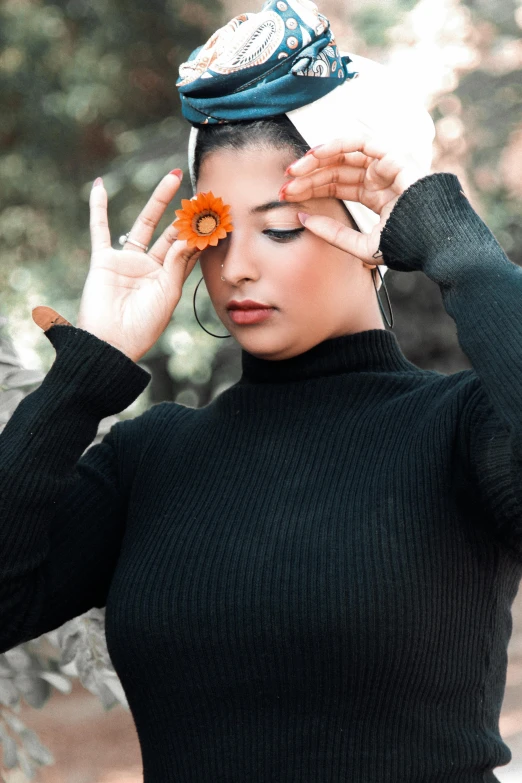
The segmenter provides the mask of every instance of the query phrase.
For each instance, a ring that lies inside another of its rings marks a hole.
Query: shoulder
[[[113,425],[110,432],[112,437],[118,444],[122,448],[142,446],[152,438],[163,437],[166,428],[171,424],[178,422],[194,413],[195,409],[187,407],[172,401],[164,401],[152,405],[146,410],[133,418],[121,419]]]
[[[475,370],[471,368],[446,375],[442,373],[437,372],[433,382],[438,390],[441,401],[457,405],[460,407],[468,407],[472,406],[477,402],[484,400],[485,396],[483,383]]]
[[[408,397],[412,400],[421,401],[425,407],[425,415],[453,415],[457,417],[464,411],[485,403],[487,399],[482,381],[473,368],[462,370],[449,374],[434,370],[417,368],[417,372],[403,373],[403,384],[395,384],[394,394],[403,398]]]
[[[192,416],[197,410],[172,401],[163,401],[152,405],[145,411],[133,418],[121,421],[116,426],[122,425],[121,430],[123,435],[127,434],[131,434],[139,432],[143,435],[156,432],[157,429],[174,422],[179,421],[188,416]]]
[[[115,450],[120,470],[130,475],[135,474],[137,467],[147,460],[151,452],[159,453],[164,451],[168,444],[174,440],[173,427],[183,427],[182,422],[192,417],[196,410],[172,401],[165,401],[154,404],[142,413],[131,418],[121,419],[114,424],[105,436],[105,440],[110,440]]]

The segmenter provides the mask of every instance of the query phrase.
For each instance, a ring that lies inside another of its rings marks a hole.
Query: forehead
[[[231,204],[235,213],[253,214],[255,207],[278,200],[279,189],[288,179],[284,170],[295,158],[295,152],[290,148],[268,148],[255,146],[242,148],[238,150],[225,148],[216,149],[206,155],[201,164],[197,185],[198,191],[212,191],[215,196],[221,196],[225,203]],[[289,202],[295,211],[301,209],[331,216],[356,229],[357,227],[352,217],[341,201],[335,198],[322,198],[311,198],[304,204]],[[285,219],[291,214],[291,208],[275,209],[267,213]]]
[[[289,161],[293,160],[295,156],[290,148],[280,149],[261,146],[248,146],[240,149],[220,148],[206,154],[201,164],[199,173],[198,182],[209,179],[231,179],[238,175],[242,178],[258,177],[262,179],[281,177],[284,173]]]
[[[211,190],[215,196],[220,197],[236,211],[247,213],[255,207],[270,201],[278,201],[279,189],[286,179],[285,169],[292,158],[292,154],[282,150],[254,148],[250,147],[237,150],[221,149],[210,152],[202,161],[197,184],[198,191],[206,192]]]

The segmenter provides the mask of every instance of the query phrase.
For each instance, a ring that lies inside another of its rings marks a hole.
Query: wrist
[[[470,257],[471,264],[476,254],[476,247],[493,235],[476,212],[463,192],[458,176],[447,172],[440,172],[427,175],[416,181],[400,195],[381,233],[379,249],[383,255],[384,262],[389,268],[404,271],[423,270],[430,276],[430,259],[444,254],[456,273],[466,264],[466,256]],[[462,254],[462,247],[470,246],[473,252]]]

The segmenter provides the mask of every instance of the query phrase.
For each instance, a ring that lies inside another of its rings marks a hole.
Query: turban
[[[354,53],[340,51],[328,20],[311,0],[267,0],[259,13],[241,13],[218,30],[179,67],[179,77],[176,83],[180,94],[182,115],[192,124],[189,140],[188,159],[192,186],[195,193],[194,154],[199,126],[267,118],[284,113],[310,147],[353,133],[375,135],[411,157],[424,175],[431,172],[433,143],[435,128],[432,118],[420,100],[384,65]],[[343,200],[361,232],[370,233],[380,220],[380,216],[361,203]],[[380,264],[381,274],[388,268]]]

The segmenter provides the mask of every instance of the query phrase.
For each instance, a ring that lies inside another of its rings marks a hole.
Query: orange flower
[[[219,239],[225,238],[228,232],[233,231],[233,226],[230,221],[229,206],[223,204],[222,198],[216,198],[210,190],[206,193],[198,193],[191,199],[182,199],[182,209],[175,211],[177,218],[172,224],[175,228],[179,228],[178,239],[187,240],[187,246],[191,248],[196,247],[202,251],[209,245],[217,246]]]

